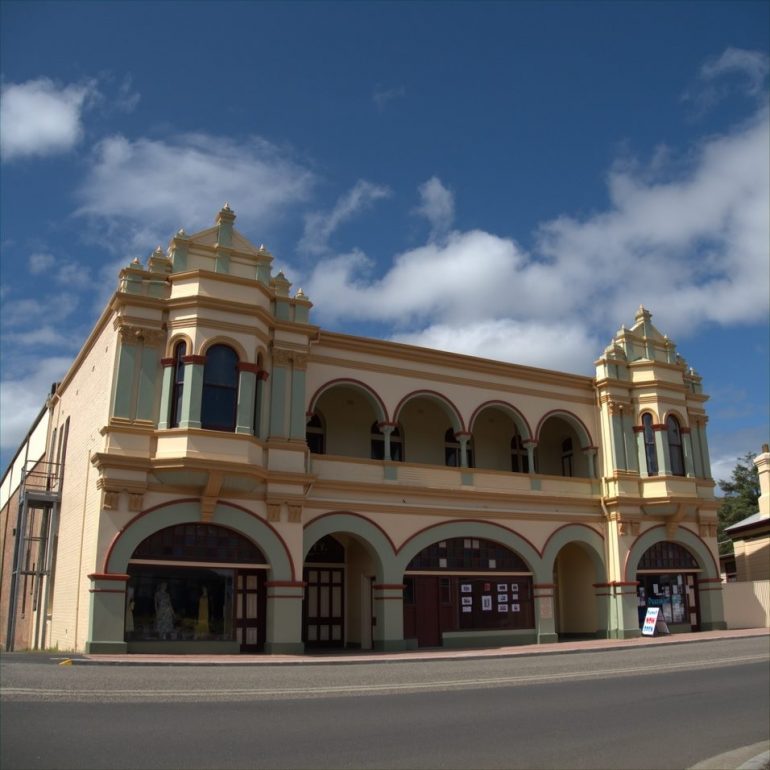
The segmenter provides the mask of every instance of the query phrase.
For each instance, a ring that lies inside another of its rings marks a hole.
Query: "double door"
[[[304,580],[306,584],[305,598],[303,605],[303,640],[308,647],[344,647],[344,568],[327,565],[309,566],[304,568]]]
[[[264,584],[265,580],[265,572],[261,570],[236,570],[235,579],[235,634],[241,652],[260,652],[264,647],[266,631],[266,601]]]

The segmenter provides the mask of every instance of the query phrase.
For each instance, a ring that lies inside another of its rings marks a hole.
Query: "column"
[[[133,417],[132,411],[133,379],[138,351],[138,346],[127,342],[121,334],[120,348],[118,359],[117,373],[113,393],[112,416],[128,419]]]
[[[626,639],[639,637],[641,633],[638,614],[637,587],[638,581],[613,581],[612,586],[612,600],[611,617],[614,617],[615,624],[611,631],[612,638]]]
[[[460,445],[460,468],[469,468],[468,457],[468,448],[471,437],[471,433],[467,432],[456,432],[455,436]]]
[[[586,456],[588,467],[588,478],[596,478],[596,466],[595,459],[597,452],[597,447],[584,447],[581,451]]]
[[[534,609],[538,643],[551,643],[559,641],[555,629],[554,584],[546,583],[534,583],[533,587]]]
[[[245,362],[238,362],[239,379],[236,424],[236,433],[252,435],[253,431],[256,387],[256,380],[259,369],[257,364]]]
[[[382,422],[377,424],[384,437],[383,446],[383,459],[386,461],[391,461],[392,459],[390,442],[392,433],[395,427],[395,425],[391,423],[386,423]]]
[[[535,474],[535,449],[537,446],[537,441],[530,439],[526,439],[521,442],[527,452],[529,472],[531,474]]]
[[[86,645],[86,653],[126,653],[128,648],[125,638],[125,612],[126,588],[129,578],[127,574],[94,574],[87,575],[91,581],[88,635]]]
[[[406,646],[403,636],[403,593],[404,585],[400,583],[396,584],[375,583],[372,587],[373,595],[373,609],[375,621],[373,632],[373,646],[375,650],[387,652],[405,650]]]
[[[708,445],[706,429],[707,418],[704,418],[702,422],[698,424],[699,443],[700,443],[703,466],[703,473],[705,478],[712,478],[712,473],[711,469]]]
[[[698,578],[697,585],[700,614],[700,627],[702,631],[717,630],[723,630],[727,628],[724,617],[723,597],[721,579],[717,578]]]
[[[643,477],[649,477],[647,465],[645,442],[644,441],[644,430],[643,426],[633,426],[633,432],[635,436],[637,458],[640,475]]]
[[[294,440],[305,441],[306,431],[305,390],[307,361],[307,355],[302,353],[292,353],[292,363],[290,397],[290,430],[289,437]]]
[[[266,382],[269,376],[268,372],[264,370],[260,370],[257,375],[256,383],[254,435],[261,439],[267,439],[267,424],[268,420],[265,417],[265,402]]]
[[[610,612],[610,606],[612,599],[612,587],[610,583],[597,583],[593,585],[595,593],[595,601],[597,621],[597,628],[595,634],[597,638],[610,638],[610,624],[609,620]]]
[[[205,356],[195,355],[189,355],[182,358],[184,365],[184,380],[181,411],[179,426],[186,429],[201,427],[201,410]]]
[[[627,466],[628,471],[638,473],[640,469],[637,440],[634,435],[634,428],[631,415],[621,413],[622,434],[624,443]]]
[[[139,358],[140,364],[137,392],[136,419],[156,422],[155,408],[156,400],[156,381],[159,365],[159,350],[156,340],[145,338]]]
[[[172,389],[172,383],[174,372],[174,358],[162,358],[160,362],[163,369],[161,392],[160,411],[158,423],[159,429],[167,429],[169,426],[169,420],[171,407]]]
[[[267,581],[265,585],[267,594],[266,603],[266,631],[265,652],[272,654],[301,654],[304,650],[304,645],[302,641],[302,606],[305,584],[301,581]]]
[[[610,422],[612,445],[612,454],[614,470],[627,470],[627,463],[625,453],[625,442],[623,436],[622,413],[619,409],[616,403],[610,402],[608,406],[610,411]]]
[[[270,438],[287,438],[289,433],[287,423],[287,387],[289,380],[289,367],[291,359],[291,352],[286,350],[274,349],[272,355],[273,370],[271,380],[271,390],[269,432]]]

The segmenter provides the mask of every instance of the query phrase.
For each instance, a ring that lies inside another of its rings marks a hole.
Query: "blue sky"
[[[737,457],[768,440],[770,269],[768,88],[770,5],[763,2],[372,3],[4,2],[0,4],[2,294],[0,415],[1,463],[4,468],[54,380],[62,376],[115,286],[118,269],[136,256],[144,258],[182,226],[188,233],[208,226],[225,200],[236,210],[238,227],[252,242],[268,244],[280,269],[314,301],[313,320],[327,328],[586,374],[621,324],[629,325],[642,302],[705,381],[714,476],[727,477]]]

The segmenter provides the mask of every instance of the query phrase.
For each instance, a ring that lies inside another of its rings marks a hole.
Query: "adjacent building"
[[[724,628],[716,538],[716,506],[710,469],[702,381],[640,307],[630,327],[622,326],[596,361],[592,378],[327,331],[311,323],[311,300],[274,269],[270,251],[250,243],[234,227],[235,213],[225,204],[213,227],[190,236],[180,229],[168,247],[121,270],[117,289],[5,475],[0,497],[3,539],[0,602],[5,648],[40,647],[103,653],[156,651],[293,653],[327,646],[387,650],[554,642],[565,636],[637,637],[646,606],[660,606],[671,630]]]

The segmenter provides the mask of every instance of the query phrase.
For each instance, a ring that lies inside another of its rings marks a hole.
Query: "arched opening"
[[[192,522],[173,525],[159,530],[144,538],[133,551],[127,566],[128,581],[125,614],[125,641],[129,642],[129,651],[140,651],[151,645],[177,646],[187,643],[232,643],[236,651],[259,651],[265,642],[265,578],[269,565],[261,549],[238,532],[222,526]]]
[[[700,626],[700,616],[698,596],[698,576],[702,571],[694,555],[681,544],[669,541],[659,541],[647,548],[639,560],[636,572],[639,624],[641,628],[648,608],[659,607],[662,617],[672,631],[697,631]]]
[[[397,415],[398,422],[403,428],[404,445],[403,450],[406,462],[457,467],[461,466],[460,443],[455,434],[463,429],[459,418],[450,404],[438,396],[431,394],[417,394],[404,403]]]
[[[487,406],[474,417],[472,427],[476,467],[482,469],[528,473],[529,469],[528,453],[523,443],[525,437],[511,411],[495,406]],[[519,416],[518,421],[523,422]]]
[[[321,414],[317,412],[310,417],[307,423],[306,430],[306,441],[310,452],[314,454],[325,454],[326,450],[325,433],[325,422]]]
[[[572,422],[559,415],[554,415],[547,418],[540,428],[536,453],[536,471],[541,474],[557,476],[570,476],[587,478],[591,476],[588,456],[581,449],[585,448],[577,429]]]
[[[377,572],[377,564],[369,545],[354,535],[337,532],[323,536],[314,542],[306,555],[303,570],[303,579],[306,585],[303,607],[303,620],[302,639],[307,649],[332,648],[348,648],[371,649],[373,644],[373,623],[372,588]]]
[[[532,573],[523,559],[504,545],[486,539],[457,537],[435,542],[419,551],[408,563],[404,576],[404,639],[415,639],[418,647],[433,647],[442,645],[445,634],[455,632],[489,631],[535,629]]]
[[[560,638],[582,638],[595,637],[599,624],[594,585],[597,581],[596,567],[585,545],[577,542],[569,542],[560,549],[554,562],[553,582],[555,587],[556,631]]]
[[[372,447],[372,423],[383,419],[373,404],[374,399],[371,393],[356,385],[342,383],[328,388],[315,401],[313,408],[313,419],[322,414],[324,434],[324,451],[315,453],[325,453],[331,455],[371,459]],[[308,425],[308,437],[313,427],[312,420]],[[311,452],[315,451],[311,444]]]

